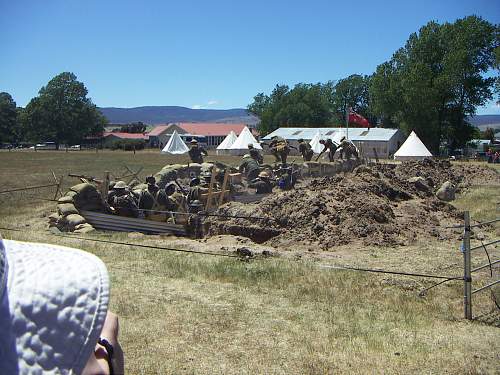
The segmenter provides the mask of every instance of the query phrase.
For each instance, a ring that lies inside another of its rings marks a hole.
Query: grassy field
[[[453,276],[461,274],[462,258],[459,249],[459,232],[455,241],[445,242],[434,239],[404,247],[388,248],[370,248],[340,247],[327,254],[313,254],[302,259],[280,256],[246,262],[237,259],[185,254],[101,244],[53,236],[46,231],[46,216],[56,209],[52,202],[12,198],[0,202],[0,226],[27,228],[24,233],[0,231],[5,238],[55,243],[84,249],[98,255],[108,266],[112,283],[111,309],[119,315],[121,324],[121,341],[125,351],[127,372],[133,374],[309,374],[370,373],[411,374],[432,373],[467,374],[500,373],[500,321],[487,292],[474,298],[473,310],[477,319],[471,323],[462,318],[462,283],[451,282],[433,289],[423,298],[418,296],[420,289],[431,285],[432,281],[408,277],[351,272],[321,268],[322,264],[347,264]],[[14,153],[2,152],[0,156],[0,189],[47,182],[51,170],[60,175],[70,172],[101,176],[104,170],[117,171],[125,164],[133,167],[144,166],[147,173],[156,172],[167,163],[187,161],[150,152],[131,153],[51,152]],[[470,189],[455,202],[458,207],[471,210],[473,218],[481,220],[497,217],[498,188],[482,188]],[[101,234],[88,236],[184,248],[221,250],[216,241],[179,240],[171,237],[151,236],[132,238],[126,234]],[[476,275],[475,286],[489,282],[487,271]],[[498,230],[493,227],[484,229],[485,237],[498,236]],[[484,264],[485,256],[480,253],[474,255],[474,265]],[[232,157],[216,158],[221,161],[236,163],[238,159]],[[286,255],[289,249],[276,249],[277,255]]]

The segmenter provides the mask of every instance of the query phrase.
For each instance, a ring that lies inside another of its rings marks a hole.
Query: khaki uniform
[[[320,154],[318,155],[318,159],[322,154],[328,150],[328,153],[329,161],[332,162],[334,161],[334,157],[336,150],[337,152],[338,147],[331,139],[327,139],[323,145],[324,147]]]
[[[112,204],[109,204],[115,209],[115,213],[120,216],[133,217],[137,218],[139,215],[139,210],[137,205],[133,197],[130,193],[126,192],[120,195],[115,195],[112,199]]]
[[[203,162],[203,155],[207,156],[208,155],[205,149],[201,148],[196,145],[192,145],[188,153],[192,162],[202,164]]]
[[[259,178],[253,182],[252,182],[247,185],[251,188],[255,188],[256,190],[256,194],[265,194],[272,193],[273,186],[270,181],[269,179],[263,179]]]
[[[260,167],[258,163],[255,159],[251,158],[244,158],[239,167],[239,172],[241,173],[245,173],[248,181],[251,181],[258,177],[258,175],[260,171]]]
[[[304,161],[309,161],[311,160],[314,153],[312,149],[310,144],[304,141],[299,143],[299,152],[300,152],[302,156]]]
[[[252,159],[256,161],[257,161],[258,164],[262,164],[263,162],[263,157],[260,151],[254,148],[250,149],[249,148],[249,153]]]
[[[345,140],[343,141],[342,141],[339,147],[340,147],[340,157],[342,160],[345,152],[345,155],[347,160],[351,158],[351,156],[353,156],[357,159],[359,159],[359,156],[356,148],[352,142]]]
[[[269,147],[273,156],[275,157],[276,162],[280,162],[284,164],[286,163],[286,160],[290,150],[288,143],[285,139],[281,137],[276,138],[270,142]]]

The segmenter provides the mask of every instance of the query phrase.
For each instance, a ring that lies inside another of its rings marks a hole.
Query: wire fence
[[[491,289],[494,303],[500,309],[500,298],[498,294],[499,288],[493,289],[499,282],[500,260],[491,260],[487,247],[497,244],[500,240],[495,240],[472,247],[470,243],[470,234],[471,229],[469,212],[465,212],[463,225],[464,233],[461,248],[464,259],[463,275],[442,275],[426,273],[406,272],[398,270],[369,268],[338,264],[321,264],[317,266],[321,269],[325,269],[395,275],[440,280],[420,291],[418,295],[423,296],[431,289],[448,282],[462,281],[464,285],[464,315],[466,319],[472,319],[472,295]],[[42,234],[67,239],[97,243],[118,245],[125,248],[138,248],[199,255],[221,257],[249,261],[266,259],[266,257],[257,257],[252,254],[244,254],[204,251],[183,248],[152,245],[121,241],[93,238],[64,233],[38,232]],[[492,281],[472,291],[472,274],[489,268]],[[479,265],[472,269],[471,264],[471,251],[483,248],[488,259],[488,263]],[[127,267],[116,267],[111,264],[112,268],[125,270],[128,272],[152,275],[152,272],[143,272]],[[11,232],[26,232],[26,229],[1,226],[0,230]],[[474,227],[479,227],[496,223],[500,221],[497,219],[475,224]],[[253,217],[244,217],[248,219],[257,219]],[[158,277],[165,277],[159,273]]]

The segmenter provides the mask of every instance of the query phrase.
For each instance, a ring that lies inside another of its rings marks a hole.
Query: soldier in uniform
[[[208,189],[211,181],[212,175],[212,173],[208,171],[203,171],[205,172],[200,173],[201,180],[200,185],[203,187]],[[217,184],[215,180],[214,179],[214,183],[213,188],[215,188]]]
[[[325,147],[323,149],[318,156],[317,155],[316,161],[318,161],[321,155],[328,150],[328,153],[329,161],[332,162],[334,161],[334,156],[339,146],[334,142],[330,139],[326,139],[328,140],[322,140],[318,141]]]
[[[303,158],[304,161],[310,161],[314,153],[310,144],[309,143],[304,141],[304,139],[298,139],[299,147],[298,149]]]
[[[203,162],[203,155],[207,156],[208,155],[206,150],[198,145],[198,141],[196,139],[192,139],[190,143],[191,143],[191,147],[188,153],[193,163],[197,163],[202,164]]]
[[[258,164],[263,164],[263,157],[260,151],[254,148],[253,144],[249,143],[251,144],[248,144],[249,153],[250,157],[256,161],[257,161]]]
[[[273,136],[270,143],[269,142],[269,147],[273,156],[275,157],[276,162],[280,162],[284,164],[286,164],[286,160],[288,155],[290,151],[290,147],[288,143],[284,138],[276,136]]]
[[[195,238],[203,238],[203,225],[202,221],[203,211],[203,204],[198,200],[193,200],[189,205],[188,211],[189,213],[187,224],[187,230],[189,235]]]
[[[261,171],[263,172],[260,172],[257,179],[252,181],[248,185],[248,187],[257,189],[256,190],[256,194],[263,194],[272,193],[273,185],[271,181],[270,182],[270,177],[268,173],[265,171]]]
[[[141,212],[143,212],[146,219],[158,221],[165,221],[166,217],[164,213],[155,211],[164,211],[166,203],[166,197],[163,191],[156,185],[156,179],[152,176],[146,177],[147,190],[142,191],[140,195],[139,200],[138,206],[140,210],[145,210]]]
[[[128,186],[122,181],[120,181],[115,184],[113,191],[113,195],[111,198],[110,206],[113,207],[115,214],[122,216],[133,217],[137,218],[139,215],[139,210],[135,200],[132,195],[128,190]]]
[[[339,145],[340,151],[340,157],[342,160],[345,153],[346,159],[347,160],[349,160],[353,155],[356,159],[360,159],[359,158],[358,152],[354,144],[350,141],[345,138],[347,137],[343,137],[341,140],[340,147]]]
[[[248,154],[245,154],[240,164],[239,168],[239,172],[241,173],[245,173],[246,177],[248,181],[251,181],[257,178],[260,171],[260,167],[258,162]]]
[[[191,180],[188,192],[187,199],[187,204],[189,205],[194,201],[200,201],[201,199],[201,194],[208,192],[208,189],[201,186],[201,183],[200,178],[196,177]]]

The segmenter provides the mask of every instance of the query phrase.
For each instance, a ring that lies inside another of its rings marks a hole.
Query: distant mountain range
[[[477,115],[470,118],[469,117],[469,122],[483,131],[487,128],[489,127],[494,129],[499,128],[500,128],[500,115]]]
[[[141,121],[141,122],[152,125],[162,124],[176,122],[204,122],[227,123],[244,123],[250,125],[255,125],[259,121],[257,117],[249,113],[244,109],[230,109],[226,110],[206,109],[194,109],[177,106],[143,106],[145,107],[125,108],[105,107],[99,109],[111,124],[121,124]]]
[[[175,106],[145,106],[143,107],[127,108],[105,107],[100,109],[101,111],[111,124],[122,124],[140,121],[147,124],[152,125],[162,124],[174,122],[205,122],[228,123],[244,123],[250,125],[256,125],[259,120],[257,117],[247,112],[247,110],[240,108],[223,110],[209,109],[193,109],[185,107]],[[478,115],[468,118],[472,125],[479,127],[482,131],[488,127],[500,128],[500,115]]]

